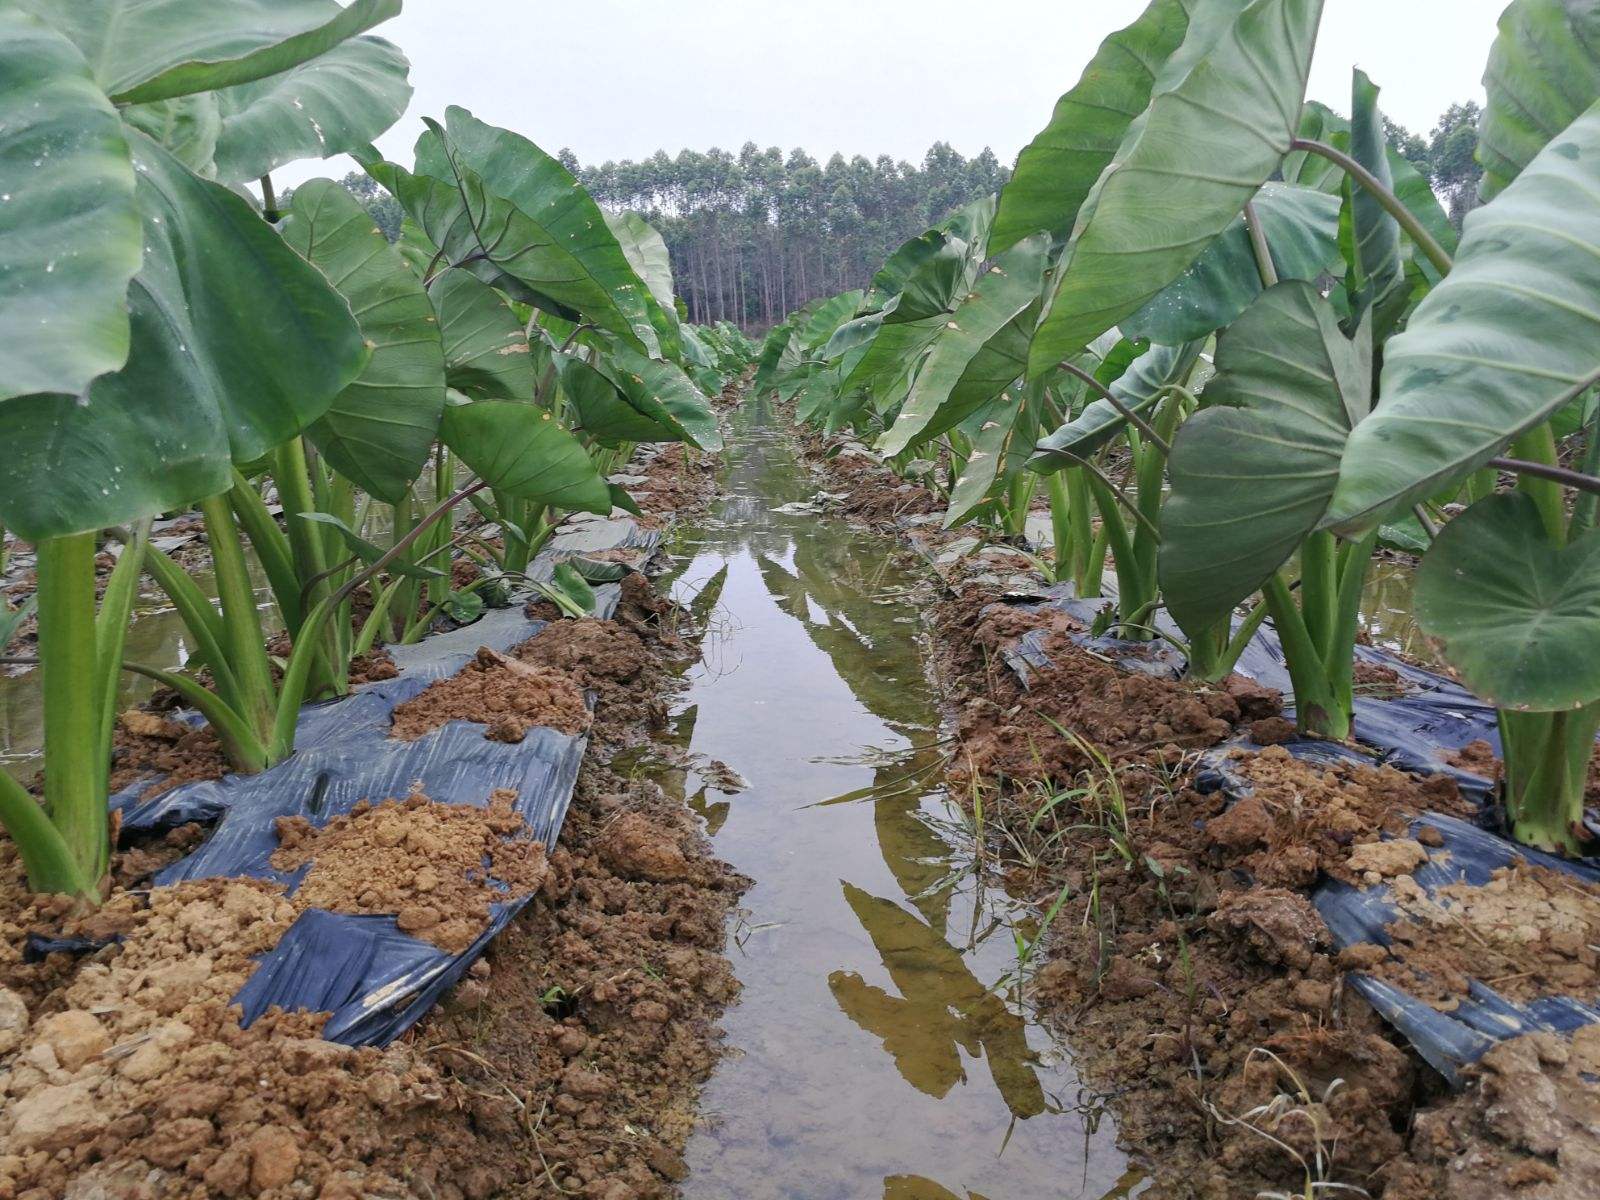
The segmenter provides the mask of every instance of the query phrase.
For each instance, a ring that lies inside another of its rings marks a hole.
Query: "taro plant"
[[[396,0],[361,0],[345,9],[327,0],[291,0],[275,5],[176,3],[130,10],[95,0],[79,5],[20,4],[0,15],[4,119],[0,131],[0,254],[9,281],[0,305],[0,409],[8,456],[0,481],[0,522],[38,547],[38,601],[46,741],[42,804],[8,776],[0,776],[0,812],[36,889],[95,897],[108,862],[107,765],[123,636],[143,551],[145,518],[197,501],[225,507],[234,464],[254,461],[313,424],[363,368],[370,354],[347,304],[317,271],[297,256],[239,194],[212,179],[215,153],[226,144],[257,165],[271,162],[315,120],[314,114],[256,125],[248,119],[274,76],[303,69],[399,10]],[[97,614],[95,572],[98,530],[119,524],[133,527]],[[365,139],[385,127],[379,107],[352,111],[337,135]],[[330,97],[350,88],[356,72],[332,65],[325,79]],[[244,122],[228,133],[220,119],[224,105]]]
[[[1491,55],[1483,155],[1487,204],[1468,217],[1453,268],[1386,347],[1378,406],[1351,435],[1324,523],[1341,530],[1368,530],[1386,515],[1486,468],[1515,474],[1515,491],[1481,498],[1444,528],[1422,562],[1415,589],[1418,620],[1465,683],[1498,707],[1504,769],[1501,786],[1511,829],[1519,841],[1572,853],[1586,846],[1582,803],[1600,717],[1600,680],[1593,642],[1600,625],[1600,550],[1594,531],[1595,493],[1600,490],[1600,442],[1590,421],[1576,469],[1563,464],[1553,429],[1600,381],[1594,314],[1600,297],[1600,63],[1582,34],[1600,23],[1600,7],[1519,1],[1508,9]],[[1566,48],[1572,86],[1553,92],[1544,54],[1550,46]]]

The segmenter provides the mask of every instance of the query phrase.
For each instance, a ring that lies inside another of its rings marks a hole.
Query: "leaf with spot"
[[[475,398],[494,398],[525,401],[533,399],[537,380],[524,326],[498,291],[464,271],[450,270],[439,274],[426,288],[438,318],[445,358],[447,385]]]
[[[1189,268],[1142,308],[1122,321],[1119,328],[1125,336],[1171,346],[1202,338],[1232,322],[1262,291],[1261,278],[1242,213],[1216,238]],[[1297,279],[1312,281],[1340,261],[1339,234],[1340,201],[1337,196],[1289,184],[1267,183],[1252,201],[1280,280]]]
[[[127,362],[120,370],[98,376],[83,393],[38,393],[2,401],[7,451],[0,458],[0,521],[28,540],[104,528],[186,505],[232,486],[231,462],[249,463],[310,426],[361,371],[369,354],[347,304],[316,269],[299,257],[241,196],[193,175],[157,143],[130,128],[126,135],[136,170],[138,207],[144,218],[144,260],[126,294],[132,335]]]
[[[1488,99],[1479,125],[1476,156],[1484,168],[1479,194],[1486,202],[1504,190],[1546,145],[1600,99],[1600,7],[1587,0],[1514,0],[1502,13],[1483,81]]]
[[[1015,360],[997,376],[980,357],[993,339],[1004,333],[1019,315],[1037,302],[1049,247],[1049,234],[1039,233],[1019,243],[999,257],[935,333],[928,354],[893,425],[878,439],[877,449],[886,456],[896,455],[912,444],[926,440],[952,428],[1014,381],[1020,373]]]
[[[83,55],[63,36],[19,12],[0,11],[0,282],[0,400],[39,391],[78,392],[97,376],[121,367],[130,353],[128,285],[142,263],[140,219],[135,200],[135,172],[116,112],[92,81]]]
[[[408,81],[409,62],[398,48],[382,38],[367,36],[347,40],[320,56],[280,74],[214,93],[222,122],[215,150],[216,177],[223,182],[254,180],[287,163],[307,158],[327,158],[358,148],[388,130],[405,112],[413,91]]]

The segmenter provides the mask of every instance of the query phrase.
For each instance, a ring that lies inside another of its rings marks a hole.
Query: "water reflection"
[[[1046,1111],[1045,1094],[1031,1066],[1034,1056],[1026,1042],[1024,1021],[973,975],[960,953],[935,930],[891,902],[844,883],[845,898],[868,934],[900,996],[866,983],[859,974],[836,970],[828,983],[842,1010],[861,1027],[880,1039],[906,1081],[928,1095],[941,1098],[967,1077],[959,1051],[986,1059],[993,1082],[1012,1113],[1025,1119]]]
[[[702,1095],[701,1126],[687,1147],[689,1200],[859,1200],[868,1197],[1034,1200],[1103,1196],[1127,1169],[1110,1130],[1056,1102],[1079,1084],[1048,1038],[989,987],[1016,966],[1006,922],[1021,922],[1004,897],[978,895],[963,851],[939,835],[950,815],[936,783],[940,751],[937,711],[923,674],[917,577],[891,561],[889,543],[790,504],[811,499],[815,485],[759,409],[746,408],[725,461],[726,499],[713,514],[676,533],[674,572],[686,597],[705,581],[700,607],[715,631],[708,661],[692,670],[671,737],[675,759],[654,774],[702,814],[722,856],[755,881],[729,949],[745,991],[725,1021],[731,1051]],[[723,760],[750,780],[750,790],[730,798],[695,771],[707,759]]]

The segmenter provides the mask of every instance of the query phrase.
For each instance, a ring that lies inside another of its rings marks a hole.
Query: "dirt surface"
[[[465,950],[489,925],[491,903],[531,895],[546,882],[550,874],[544,845],[526,837],[523,819],[512,808],[517,794],[503,790],[493,794],[486,809],[434,803],[419,794],[374,805],[365,801],[318,829],[301,817],[279,818],[276,831],[281,845],[270,861],[277,870],[294,871],[310,863],[310,869],[292,898],[298,910],[317,908],[349,913],[396,914],[398,928],[455,954]]]
[[[1411,817],[1427,810],[1470,819],[1475,811],[1470,802],[1463,800],[1450,776],[1419,777],[1387,767],[1374,768],[1350,764],[1323,767],[1296,759],[1280,746],[1270,746],[1257,753],[1240,753],[1229,764],[1251,792],[1205,822],[1204,836],[1218,860],[1249,872],[1257,881],[1270,885],[1310,888],[1322,874],[1350,883],[1373,882],[1411,871],[1421,860],[1424,848],[1405,838]],[[1396,870],[1395,852],[1417,856],[1403,859]],[[1379,842],[1385,834],[1401,841]]]
[[[680,519],[703,510],[715,493],[717,457],[687,447],[682,443],[669,443],[643,465],[643,469],[635,472],[645,477],[645,482],[631,485],[627,489],[645,515],[647,525],[659,527],[664,516],[673,515]]]
[[[1403,917],[1386,928],[1391,941],[1387,957],[1366,969],[1427,1002],[1442,1011],[1452,1011],[1467,994],[1469,976],[1490,985],[1508,999],[1519,1004],[1545,995],[1565,995],[1591,1003],[1600,992],[1595,945],[1600,941],[1600,889],[1562,873],[1523,863],[1497,870],[1490,882],[1478,888],[1461,882],[1441,888],[1429,898],[1407,876],[1393,880],[1393,898]]]
[[[408,1194],[402,1179],[407,1160],[466,1150],[464,1133],[449,1118],[470,1098],[408,1048],[354,1051],[319,1040],[320,1014],[271,1014],[244,1031],[228,1000],[253,970],[253,956],[270,947],[291,923],[295,910],[276,887],[256,881],[214,880],[115,896],[80,930],[123,940],[61,970],[59,985],[19,1012],[0,1042],[8,1068],[0,1074],[0,1196],[51,1197],[355,1197]],[[38,909],[8,910],[7,943],[16,930],[9,918],[37,919]],[[18,992],[0,992],[0,1011],[22,1002]]]
[[[1472,814],[1451,780],[1352,764],[1325,769],[1296,761],[1275,744],[1293,734],[1275,695],[1237,678],[1212,688],[1127,672],[1071,645],[1075,624],[1063,613],[1002,604],[997,572],[1021,570],[994,545],[938,569],[950,595],[931,610],[935,676],[953,711],[957,747],[948,769],[957,799],[979,796],[1008,889],[1059,907],[1030,996],[1070,1043],[1086,1085],[1109,1102],[1126,1145],[1153,1173],[1146,1197],[1227,1200],[1259,1194],[1333,1194],[1331,1183],[1394,1199],[1600,1196],[1591,1155],[1600,1091],[1573,1066],[1581,1054],[1561,1039],[1519,1040],[1490,1053],[1466,1093],[1458,1097],[1343,981],[1348,970],[1373,968],[1379,947],[1338,954],[1308,895],[1322,877],[1404,888],[1431,847],[1406,836],[1412,813]],[[1590,895],[1560,894],[1524,870],[1488,895],[1449,896],[1456,942],[1428,942],[1458,967],[1491,961],[1474,935],[1494,947],[1503,986],[1542,987],[1541,970],[1594,997]],[[868,463],[839,470],[812,436],[807,454],[830,481],[851,490],[839,506],[912,541],[932,560],[954,536],[884,516],[877,499],[898,486]],[[1239,754],[1227,766],[1250,793],[1242,800],[1195,788],[1194,752],[1242,732],[1263,749]],[[1003,660],[1003,652],[1034,630],[1055,665],[1030,674],[1025,689]],[[1364,694],[1393,694],[1399,677],[1379,669],[1357,677]],[[1402,941],[1392,970],[1420,963]],[[1437,913],[1418,910],[1406,922],[1438,921]]]
[[[318,829],[298,820],[279,823],[278,867],[312,866],[293,898],[261,881],[207,881],[149,890],[148,876],[195,846],[205,831],[190,825],[115,857],[111,898],[87,917],[57,898],[30,896],[13,846],[0,837],[0,1198],[92,1197],[481,1198],[489,1196],[653,1200],[675,1194],[698,1087],[717,1057],[717,1016],[738,990],[722,950],[726,915],[747,882],[716,862],[693,814],[654,784],[617,775],[605,764],[621,749],[643,743],[664,717],[666,694],[693,654],[695,635],[680,611],[630,574],[615,621],[558,621],[510,655],[483,655],[397,718],[397,732],[414,735],[447,719],[493,713],[509,735],[536,720],[594,727],[560,845],[546,854],[499,794],[483,809],[437,805],[419,796],[368,803]],[[493,880],[533,899],[435,1013],[388,1050],[351,1050],[319,1040],[323,1014],[269,1014],[244,1031],[230,999],[301,909],[313,905],[349,912],[392,912],[416,935],[455,949],[481,930]],[[118,766],[126,778],[195,766],[212,746],[158,714],[137,712],[118,728]],[[101,948],[23,960],[32,933],[87,939]]]
[[[487,725],[485,738],[510,743],[522,742],[531,727],[547,726],[568,734],[583,733],[592,721],[580,687],[566,674],[541,669],[482,646],[473,661],[454,676],[432,684],[411,700],[394,707],[390,735],[401,740],[414,740],[456,719]]]
[[[1388,1200],[1596,1200],[1600,1191],[1600,1094],[1592,1082],[1600,1072],[1600,1025],[1579,1029],[1569,1041],[1552,1034],[1533,1034],[1508,1041],[1490,1050],[1470,1072],[1467,1090],[1452,1101],[1416,1114],[1409,1159],[1395,1165],[1383,1195]]]
[[[197,728],[142,709],[131,709],[119,715],[114,729],[110,789],[113,794],[145,778],[151,781],[141,793],[141,798],[152,798],[182,784],[221,778],[230,768],[219,741],[209,727]]]
[[[848,517],[877,526],[893,526],[900,517],[921,515],[939,511],[943,506],[937,494],[915,481],[901,479],[863,448],[841,439],[827,439],[818,434],[802,434],[808,459],[841,494],[837,502],[837,509]]]

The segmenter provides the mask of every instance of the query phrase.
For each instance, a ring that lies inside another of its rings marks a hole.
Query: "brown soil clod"
[[[473,661],[455,675],[437,682],[393,710],[391,737],[412,741],[455,719],[487,725],[486,737],[493,740],[519,743],[534,726],[547,726],[572,735],[588,730],[592,718],[579,687],[567,675],[539,668],[482,646]]]
[[[514,809],[515,793],[498,791],[486,808],[433,803],[420,794],[375,805],[364,801],[319,829],[300,817],[280,818],[276,826],[281,848],[271,857],[274,868],[290,872],[310,863],[310,870],[292,897],[297,909],[320,908],[338,912],[396,914],[399,928],[454,954],[466,949],[488,927],[491,903],[531,895],[543,885],[550,874],[543,844],[526,838],[523,819]]]

